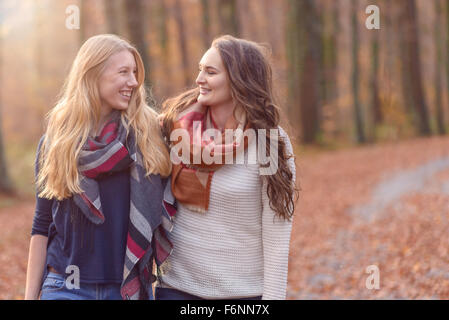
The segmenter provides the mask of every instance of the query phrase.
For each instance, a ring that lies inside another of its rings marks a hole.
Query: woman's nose
[[[136,75],[133,73],[128,81],[128,85],[131,87],[135,87],[139,84],[138,83],[136,79]]]
[[[206,81],[204,81],[203,73],[204,72],[200,71],[196,79],[196,84],[202,84]]]

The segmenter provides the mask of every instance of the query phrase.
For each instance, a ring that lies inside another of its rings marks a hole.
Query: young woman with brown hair
[[[171,141],[173,169],[171,179],[171,190],[178,203],[177,217],[169,237],[175,247],[167,262],[167,268],[160,268],[155,299],[285,299],[286,291],[290,235],[297,191],[295,184],[295,167],[292,147],[286,132],[279,127],[279,110],[273,101],[272,76],[271,68],[261,46],[253,42],[228,36],[223,36],[215,40],[199,62],[199,73],[196,81],[197,87],[165,102],[161,119],[166,139]],[[275,169],[267,173],[259,156],[257,163],[250,163],[249,158],[256,151],[258,155],[269,154],[276,164]],[[230,130],[236,133],[231,141],[227,135]],[[215,162],[206,161],[205,156],[215,158]],[[232,159],[232,164],[223,160]]]

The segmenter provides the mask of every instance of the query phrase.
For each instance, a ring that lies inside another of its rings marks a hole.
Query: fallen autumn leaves
[[[369,218],[353,212],[353,208],[370,202],[372,189],[380,182],[405,169],[413,169],[428,162],[449,156],[449,138],[434,138],[413,140],[394,144],[367,146],[355,149],[321,154],[313,158],[298,156],[302,191],[292,233],[288,299],[449,299],[448,242],[449,193],[445,190],[449,176],[449,170],[445,170],[428,179],[421,190],[404,195]],[[366,289],[366,280],[370,275],[364,271],[371,265],[378,265],[380,272],[380,290]]]

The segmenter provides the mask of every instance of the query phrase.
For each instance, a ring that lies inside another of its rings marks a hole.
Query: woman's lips
[[[132,92],[130,91],[122,91],[120,92],[119,92],[122,97],[127,100],[130,100],[131,98],[131,96]]]
[[[210,92],[211,90],[207,88],[201,87],[199,87],[200,91],[200,94],[204,95]]]

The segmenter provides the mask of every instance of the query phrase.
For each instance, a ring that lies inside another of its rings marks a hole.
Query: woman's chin
[[[202,95],[200,95],[197,100],[200,104],[204,105],[208,105],[208,99]]]
[[[115,106],[114,105],[114,109],[119,111],[123,111],[127,109],[128,108],[128,104],[119,104]]]

